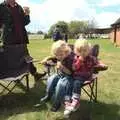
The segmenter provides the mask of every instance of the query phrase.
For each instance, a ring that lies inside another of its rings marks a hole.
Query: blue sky
[[[34,32],[41,30],[45,32],[49,29],[50,26],[60,20],[64,20],[64,21],[68,22],[72,20],[92,20],[94,19],[96,21],[97,25],[99,28],[103,28],[110,27],[110,25],[116,21],[120,16],[120,0],[16,0],[20,5],[25,6],[29,6],[30,8],[31,23],[27,26],[27,29]],[[0,2],[2,1],[4,0],[0,0]]]
[[[28,0],[30,1],[28,2],[35,3],[41,4],[45,1],[47,0]]]

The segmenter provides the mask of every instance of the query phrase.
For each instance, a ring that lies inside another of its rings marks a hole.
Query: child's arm
[[[108,66],[107,65],[103,63],[99,60],[95,58],[94,61],[93,71],[96,72],[103,71],[108,69]]]
[[[100,61],[98,61],[98,64],[94,66],[94,70],[97,71],[103,71],[108,69],[108,66]]]
[[[49,56],[45,58],[39,63],[46,65],[44,64],[55,65],[57,63],[57,59],[56,58],[52,56]]]

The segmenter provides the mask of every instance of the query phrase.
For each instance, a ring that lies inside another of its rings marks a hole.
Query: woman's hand
[[[23,7],[24,13],[25,15],[29,15],[30,14],[30,10],[29,7],[25,7],[27,6]]]

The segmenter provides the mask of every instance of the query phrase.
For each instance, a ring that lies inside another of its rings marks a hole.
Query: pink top
[[[99,64],[98,60],[94,57],[90,55],[85,58],[84,59],[84,60],[81,58],[77,56],[75,58],[73,64],[74,69],[73,76],[74,79],[78,79],[82,77],[82,78],[87,79],[91,77],[92,76],[94,65],[95,67],[98,63]]]

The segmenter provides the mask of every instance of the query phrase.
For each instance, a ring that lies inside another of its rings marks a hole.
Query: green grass
[[[96,39],[98,40],[88,40],[93,44],[100,44],[100,54],[99,58],[110,67],[107,71],[101,72],[99,73],[98,86],[98,102],[96,103],[89,103],[88,97],[83,94],[82,93],[81,100],[81,105],[80,110],[71,115],[70,120],[120,120],[120,48],[116,48],[109,40],[102,40]],[[63,107],[56,113],[54,113],[50,111],[51,103],[43,104],[37,107],[33,106],[40,102],[39,101],[40,97],[44,95],[45,91],[45,81],[41,82],[35,89],[33,86],[34,81],[32,76],[30,76],[30,91],[29,93],[25,93],[25,92],[18,88],[15,90],[15,94],[9,95],[9,96],[4,95],[4,99],[0,101],[0,120],[64,120],[63,116],[63,112],[64,108]],[[31,40],[29,46],[30,53],[35,59],[39,59],[42,60],[45,56],[50,55],[50,49],[52,42],[51,40]],[[36,63],[34,64],[38,67],[38,71],[42,71],[42,66]],[[69,42],[74,44],[74,40],[70,40]]]

